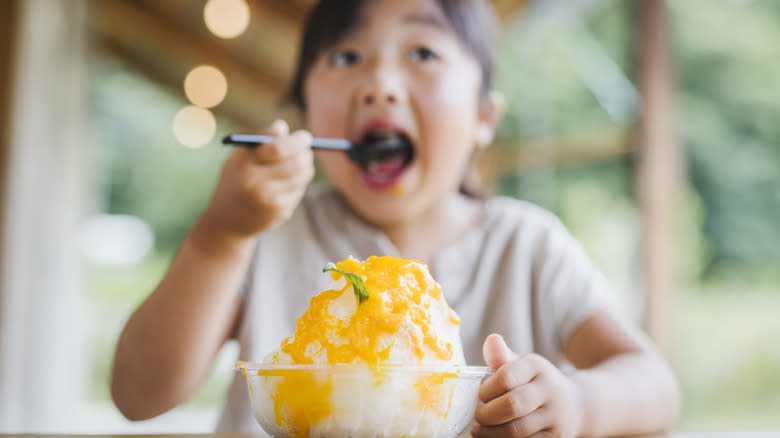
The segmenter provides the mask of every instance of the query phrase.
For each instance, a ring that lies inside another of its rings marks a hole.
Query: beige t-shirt
[[[481,352],[484,339],[491,333],[502,334],[510,348],[518,354],[535,352],[558,364],[563,363],[562,348],[572,331],[587,318],[606,306],[606,282],[587,257],[583,249],[554,215],[528,202],[498,197],[483,201],[483,219],[460,239],[439,252],[430,268],[448,303],[462,317],[461,333],[466,361],[470,365],[485,365]],[[241,361],[260,361],[294,331],[296,319],[305,311],[311,298],[329,285],[330,276],[321,274],[321,269],[328,261],[339,261],[350,255],[362,261],[372,255],[399,256],[398,251],[386,236],[372,228],[355,215],[335,191],[317,191],[308,193],[289,221],[259,237],[256,256],[245,283],[243,321],[238,334]],[[237,373],[227,395],[227,402],[217,430],[262,433],[251,412],[246,379]]]

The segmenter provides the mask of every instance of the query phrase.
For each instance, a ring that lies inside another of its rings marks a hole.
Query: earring
[[[484,147],[488,146],[493,140],[493,131],[490,127],[485,125],[480,125],[482,126],[477,127],[476,133],[475,138],[476,136],[476,141],[479,146]]]

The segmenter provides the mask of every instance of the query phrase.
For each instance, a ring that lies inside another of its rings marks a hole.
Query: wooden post
[[[9,180],[11,156],[11,150],[12,112],[16,63],[17,22],[18,20],[19,2],[15,0],[0,0],[0,361],[9,362],[16,359],[8,358],[10,338],[6,315],[13,310],[5,298],[9,293],[3,280],[6,260],[5,248],[9,240],[6,235],[9,192]],[[14,401],[0,393],[0,425],[10,424],[11,415],[9,407]],[[0,392],[6,392],[5,383],[17,377],[7,367],[0,363]]]
[[[664,30],[664,0],[640,0],[639,5],[639,74],[640,90],[643,98],[637,177],[638,194],[643,226],[642,266],[645,290],[645,327],[649,335],[662,351],[668,351],[667,337],[671,295],[675,287],[675,279],[673,255],[673,213],[681,178],[682,155],[675,134],[672,98],[672,81]]]
[[[0,427],[13,431],[52,430],[72,419],[77,412],[77,401],[84,388],[83,324],[79,275],[78,228],[88,192],[84,189],[90,178],[90,156],[85,144],[85,114],[86,104],[85,59],[86,41],[85,27],[86,0],[55,2],[44,0],[12,1],[16,11],[9,17],[5,10],[8,0],[0,0],[3,22],[7,17],[14,22],[13,54],[9,68],[12,73],[10,88],[0,83],[0,88],[10,89],[10,98],[0,103],[10,117],[0,119],[7,131],[0,132],[6,160],[3,186],[2,263],[0,270],[0,347]],[[0,25],[0,35],[5,36],[7,27]]]
[[[14,59],[15,55],[14,51],[16,27],[17,0],[2,0],[0,4],[0,267],[2,267],[3,260],[4,226],[7,184],[10,155],[11,108],[13,75],[15,63]],[[0,296],[2,296],[2,290],[0,286]]]

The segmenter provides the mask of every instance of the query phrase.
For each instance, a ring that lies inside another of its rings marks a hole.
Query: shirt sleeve
[[[581,244],[568,232],[558,219],[550,215],[549,221],[543,225],[540,242],[535,255],[534,268],[536,307],[538,339],[543,354],[557,363],[563,359],[563,349],[570,336],[584,321],[597,312],[610,307],[609,286],[605,278],[590,260]]]

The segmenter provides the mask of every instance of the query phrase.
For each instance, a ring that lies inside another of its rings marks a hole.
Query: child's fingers
[[[277,148],[269,144],[259,144],[250,149],[255,159],[260,163],[273,162],[278,153]],[[282,138],[289,135],[289,126],[285,120],[277,119],[269,125],[267,129],[263,131],[263,134],[269,135],[278,138]]]
[[[276,119],[267,129],[266,134],[271,135],[275,137],[284,137],[289,135],[289,126],[286,121],[280,119]]]
[[[307,131],[301,129],[282,139],[279,143],[281,155],[279,157],[283,160],[304,154],[311,155],[311,151],[312,135]]]
[[[314,175],[313,153],[310,149],[306,149],[297,155],[286,158],[266,168],[266,178],[275,180],[280,179],[289,179],[301,175]]]
[[[310,149],[312,140],[311,134],[306,131],[301,130],[289,135],[283,135],[277,136],[273,142],[257,146],[255,152],[255,161],[261,164],[275,164],[302,153]]]
[[[516,358],[517,356],[509,347],[501,335],[494,333],[486,338],[483,344],[483,355],[488,366],[494,370],[498,370],[502,365]]]
[[[529,382],[541,371],[542,367],[541,358],[534,354],[530,354],[517,358],[505,364],[493,375],[487,378],[481,385],[479,391],[479,397],[482,402],[487,402],[513,389]]]
[[[295,192],[289,192],[281,196],[279,200],[283,213],[283,217],[286,219],[290,217],[300,202],[304,195],[304,191],[297,191]]]
[[[315,173],[312,150],[304,150],[301,154],[286,159],[282,162],[264,166],[253,166],[248,168],[252,175],[250,184],[258,190],[270,195],[297,190],[303,191],[313,177]]]
[[[277,194],[281,194],[289,192],[301,191],[302,192],[311,180],[314,174],[313,164],[309,166],[311,170],[305,168],[293,173],[288,173],[281,177],[275,177],[260,184],[265,184],[266,190],[271,193]]]
[[[552,424],[551,414],[547,408],[540,408],[525,416],[497,426],[491,426],[475,425],[471,431],[472,436],[480,438],[507,437],[542,438],[553,436],[548,429]]]
[[[506,423],[512,420],[526,416],[544,404],[545,400],[544,388],[540,385],[532,382],[518,387],[500,396],[489,401],[485,404],[477,407],[475,411],[474,417],[477,422],[484,426],[494,426]]]

